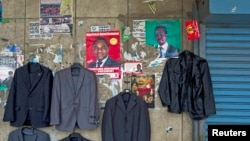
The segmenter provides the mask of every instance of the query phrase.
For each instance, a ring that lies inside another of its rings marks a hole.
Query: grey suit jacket
[[[24,127],[24,128],[17,129],[9,133],[8,140],[9,141],[50,141],[50,137],[49,134],[43,131],[33,128],[28,128]],[[25,133],[28,129],[29,130],[28,132],[30,133]]]
[[[139,97],[134,94],[130,92],[120,92],[119,94],[113,97],[106,102],[102,123],[102,141],[150,141],[150,124],[148,108],[146,102]]]
[[[72,131],[76,127],[87,130],[89,129],[93,129],[98,127],[100,113],[99,108],[97,94],[97,84],[96,77],[95,73],[80,66],[79,69],[79,76],[73,76],[72,72],[70,67],[59,71],[55,74],[52,94],[51,109],[51,119],[50,124],[55,126],[57,130],[66,131]]]

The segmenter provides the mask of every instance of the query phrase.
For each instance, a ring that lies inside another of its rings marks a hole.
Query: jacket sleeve
[[[17,70],[14,74],[14,76],[11,87],[9,93],[7,100],[7,103],[5,107],[4,118],[3,116],[3,121],[9,121],[11,122],[16,120],[15,117],[16,117],[15,114],[15,101],[16,93],[17,77],[17,72],[18,74]]]
[[[169,71],[170,67],[171,69],[170,62],[172,60],[168,60],[170,61],[167,61],[163,70],[162,76],[160,82],[158,90],[159,95],[161,102],[163,106],[167,106],[170,105],[170,87],[169,74],[170,76]]]
[[[212,115],[216,113],[215,103],[213,89],[211,77],[209,67],[207,61],[205,61],[200,68],[201,68],[202,78],[203,89],[204,95],[204,105],[205,115],[207,116]]]
[[[98,101],[98,97],[97,84],[96,75],[94,74],[92,74],[92,78],[90,82],[91,83],[93,83],[89,86],[91,86],[90,95],[90,106],[89,104],[90,110],[89,119],[89,123],[97,124],[98,126],[99,122],[100,114]]]
[[[60,83],[60,79],[58,75],[57,74],[56,72],[53,82],[52,95],[51,101],[51,105],[50,120],[50,125],[56,125],[60,123],[60,106],[59,108],[60,104],[60,97],[61,99],[60,92],[61,94],[59,84]]]
[[[148,108],[146,102],[143,101],[142,108],[140,114],[140,119],[139,123],[140,121],[139,127],[140,125],[139,130],[140,128],[138,135],[138,141],[150,141],[151,133],[151,128],[150,124],[149,113]]]
[[[50,121],[50,119],[46,119],[49,117],[50,118],[51,103],[51,99],[53,84],[53,75],[51,70],[49,70],[47,75],[46,78],[47,83],[45,83],[45,94],[46,92],[45,97],[45,111],[43,116],[43,120],[46,121]]]

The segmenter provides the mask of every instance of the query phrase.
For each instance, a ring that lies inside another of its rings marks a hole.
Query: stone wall
[[[4,21],[0,26],[0,51],[8,44],[18,44],[20,47],[24,56],[24,64],[28,63],[29,59],[30,53],[34,53],[39,57],[40,63],[50,68],[55,72],[61,69],[69,67],[75,62],[79,62],[85,65],[85,32],[90,31],[90,27],[94,25],[109,25],[112,30],[119,30],[124,26],[130,27],[131,31],[133,30],[133,20],[141,20],[150,19],[154,20],[173,19],[180,19],[181,23],[181,41],[182,43],[181,50],[192,50],[192,42],[187,40],[185,34],[184,21],[187,19],[192,19],[192,7],[194,0],[160,0],[155,2],[156,10],[154,14],[149,7],[149,3],[146,3],[141,0],[72,0],[73,14],[74,18],[73,23],[72,35],[68,34],[54,34],[52,39],[29,39],[29,28],[30,22],[35,22],[39,21],[39,12],[40,0],[2,0],[3,15]],[[155,100],[155,108],[150,108],[151,136],[151,141],[192,141],[192,122],[187,113],[179,114],[168,113],[166,108],[162,106],[158,95],[156,91]],[[121,63],[124,64],[135,51],[134,48],[136,45],[136,51],[139,52],[138,60],[142,61],[144,74],[155,74],[155,84],[157,89],[164,65],[167,59],[160,62],[158,66],[152,67],[149,65],[156,57],[157,49],[149,47],[141,43],[138,38],[132,38],[121,44]],[[121,80],[111,80],[110,77],[98,77],[98,96],[100,100],[105,101],[110,98],[115,94],[113,88],[118,92],[130,86],[130,82],[131,76],[123,74]],[[101,141],[101,126],[93,130],[83,130],[75,129],[75,132],[81,133],[85,137],[94,141]],[[56,141],[69,135],[72,132],[67,132],[57,131],[53,126],[40,129],[50,134],[51,141]],[[7,141],[8,135],[10,131],[17,129],[16,127],[11,127],[8,122],[0,122],[0,141]],[[0,117],[3,117],[5,103],[8,95],[8,91],[0,91]],[[62,63],[54,61],[54,60],[61,46],[63,50]],[[167,127],[171,127],[173,131],[165,132]],[[104,112],[101,109],[101,114]],[[8,39],[8,41],[2,39]]]

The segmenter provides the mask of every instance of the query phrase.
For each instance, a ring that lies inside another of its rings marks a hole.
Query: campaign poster
[[[124,65],[124,73],[127,74],[139,74],[143,73],[142,62],[134,61],[132,62],[125,62]]]
[[[0,56],[0,81],[1,83],[0,87],[0,91],[5,91],[10,89],[11,82],[6,82],[8,81],[12,81],[12,79],[10,79],[9,80],[10,74],[12,78],[14,75],[15,70],[18,66],[17,61],[17,56]]]
[[[175,48],[179,50],[181,50],[181,27],[180,20],[178,19],[170,19],[168,20],[147,20],[145,21],[146,35],[146,44],[149,46],[156,48],[158,47],[159,43],[157,39],[156,30],[158,26],[162,26],[165,28],[166,36],[164,36],[167,43]]]
[[[41,0],[40,7],[40,28],[41,34],[44,33],[70,33],[70,26],[68,25],[72,24],[72,0]]]
[[[94,72],[98,75],[108,75],[113,79],[120,79],[121,77],[120,48],[120,31],[104,31],[100,32],[86,32],[86,68],[93,71]]]
[[[133,93],[137,95],[137,96],[141,98],[147,103],[149,109],[150,108],[154,108],[155,106],[155,75],[143,74],[136,74],[131,76],[131,89]]]

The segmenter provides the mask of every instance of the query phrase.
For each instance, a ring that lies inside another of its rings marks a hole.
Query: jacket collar
[[[38,63],[29,63],[24,66],[22,67],[25,68],[21,70],[23,71],[21,71],[24,82],[25,85],[28,92],[31,93],[32,91],[36,86],[42,77],[44,73],[43,67]],[[34,80],[31,84],[31,81],[30,76],[33,71],[35,76],[36,74],[36,79],[34,79]]]
[[[73,76],[71,70],[71,68],[67,68],[66,72],[67,71],[66,79],[67,79],[69,83],[68,83],[70,88],[72,91],[72,93],[74,93],[78,94],[81,86],[84,80],[85,75],[85,71],[83,67],[81,66],[79,66],[79,76],[77,76],[77,80],[78,78],[76,85],[77,83],[76,89],[73,82]]]
[[[19,141],[24,141],[24,137],[25,135],[24,130],[30,130],[31,134],[28,135],[31,137],[31,141],[36,141],[37,137],[36,130],[33,128],[28,128],[24,127],[20,129],[18,133],[18,137]]]
[[[187,68],[188,66],[189,65],[193,65],[191,66],[192,68],[192,78],[195,74],[194,75],[195,71],[193,70],[197,70],[198,64],[199,66],[200,57],[199,57],[191,52],[187,50],[186,50],[184,51],[183,52],[179,54],[180,63],[183,68]]]
[[[117,96],[116,98],[116,102],[118,106],[121,110],[123,113],[127,115],[133,108],[136,104],[137,103],[137,99],[138,97],[134,94],[130,92],[120,92]],[[126,108],[123,97],[124,96],[126,95],[130,96],[129,97],[127,108]]]

